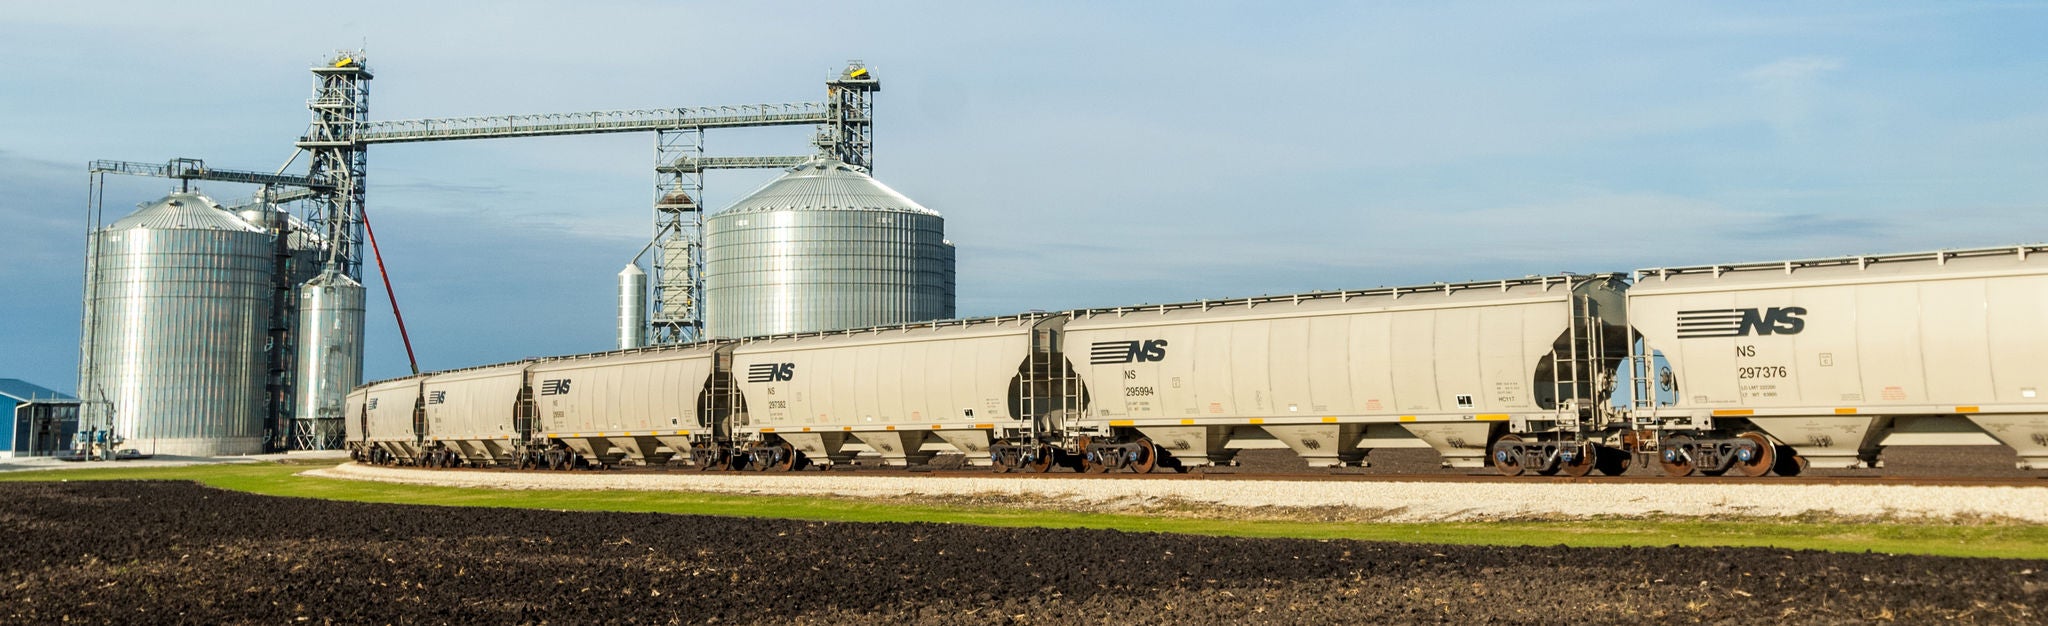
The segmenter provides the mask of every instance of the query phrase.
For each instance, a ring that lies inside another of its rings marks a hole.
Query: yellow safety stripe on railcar
[[[1958,413],[1977,413],[1981,410],[1979,406],[1956,406],[1954,410]]]
[[[1474,417],[1475,420],[1482,421],[1506,421],[1510,419],[1509,414],[1479,414]]]
[[[1745,416],[1754,415],[1754,411],[1749,409],[1721,409],[1712,411],[1712,415],[1717,417],[1730,416]]]

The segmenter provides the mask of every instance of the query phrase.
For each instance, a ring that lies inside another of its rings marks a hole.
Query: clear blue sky
[[[846,3],[89,3],[9,3],[0,27],[0,376],[75,389],[87,160],[198,157],[222,168],[275,169],[306,126],[311,65],[338,49],[368,46],[374,119],[816,100],[846,59],[865,59],[884,83],[877,105],[877,177],[944,215],[959,250],[959,312],[968,315],[1638,267],[2040,242],[2048,229],[2048,6],[2041,3],[1368,3],[1324,4],[888,3],[873,8]],[[370,210],[425,369],[606,349],[612,341],[612,277],[648,237],[653,180],[651,135],[378,146],[370,152]],[[784,154],[806,150],[807,129],[712,132],[711,154]],[[406,371],[394,324],[380,297],[371,306],[367,375],[378,379]],[[167,181],[126,179],[108,187],[111,218],[168,190]],[[709,180],[711,204],[731,202],[768,174],[716,173]],[[208,192],[236,198],[252,191],[222,184]]]

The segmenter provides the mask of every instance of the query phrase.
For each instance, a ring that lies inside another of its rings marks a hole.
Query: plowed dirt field
[[[266,497],[169,482],[0,484],[0,623],[743,623],[950,624],[1151,623],[1791,623],[1896,622],[2036,623],[2048,618],[2048,562],[1744,549],[1603,549],[1466,547],[1337,541],[1243,539],[1076,530],[1004,529],[926,524],[856,524],[667,515],[401,506]]]

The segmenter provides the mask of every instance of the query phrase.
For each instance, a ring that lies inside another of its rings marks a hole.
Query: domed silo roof
[[[137,228],[157,229],[222,230],[260,233],[264,231],[241,217],[225,209],[211,199],[198,193],[178,192],[151,203],[146,204],[136,212],[113,223],[108,228],[114,230],[125,230]]]
[[[835,159],[819,158],[800,164],[723,210],[718,214],[782,211],[878,211],[940,215],[868,175],[864,170]]]

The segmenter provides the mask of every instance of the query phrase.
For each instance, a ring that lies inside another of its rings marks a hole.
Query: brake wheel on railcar
[[[1691,475],[1695,470],[1692,460],[1692,452],[1696,446],[1692,438],[1684,435],[1674,435],[1667,438],[1660,448],[1660,466],[1667,475],[1673,477],[1682,477]]]
[[[1521,459],[1518,448],[1522,440],[1518,435],[1507,434],[1496,440],[1492,447],[1491,462],[1494,469],[1504,476],[1517,476],[1523,474],[1525,469],[1521,463]]]

